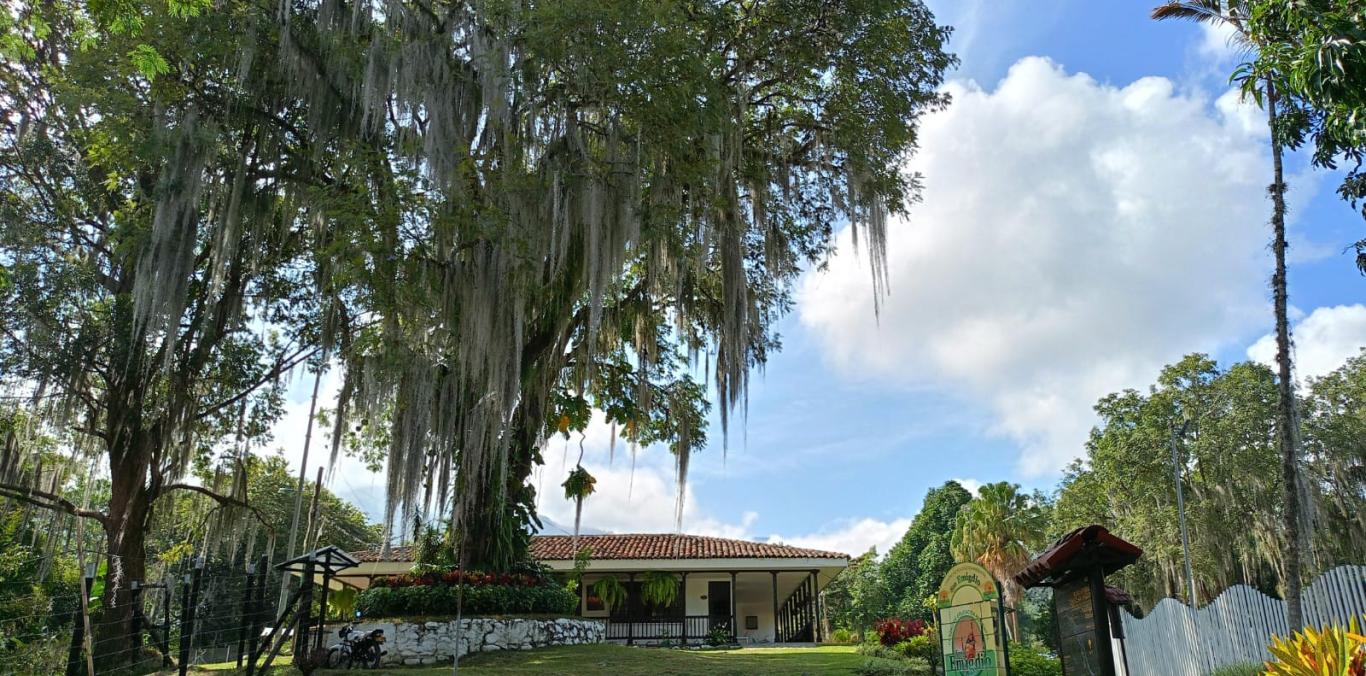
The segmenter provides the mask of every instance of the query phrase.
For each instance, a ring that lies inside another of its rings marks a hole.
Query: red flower
[[[927,626],[925,622],[919,619],[907,620],[899,618],[886,618],[876,622],[874,626],[876,632],[882,645],[890,647],[925,633]]]

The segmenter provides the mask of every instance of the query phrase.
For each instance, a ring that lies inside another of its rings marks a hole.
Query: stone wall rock
[[[528,650],[540,647],[600,643],[605,640],[605,621],[598,619],[564,618],[477,617],[461,619],[459,628],[455,620],[431,621],[400,621],[356,622],[354,629],[359,635],[381,628],[387,638],[382,665],[425,665],[451,662],[456,654],[463,656],[473,653],[506,650]],[[330,646],[340,642],[337,632],[341,625],[328,625],[326,643]]]

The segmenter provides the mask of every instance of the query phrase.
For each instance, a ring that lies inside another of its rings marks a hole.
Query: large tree
[[[838,222],[848,221],[873,262],[874,287],[881,285],[886,220],[917,197],[918,178],[901,173],[923,114],[947,103],[937,86],[954,59],[942,50],[948,34],[918,0],[734,2],[384,2],[307,1],[84,3],[68,1],[8,5],[1,11],[0,226],[0,368],[6,387],[38,401],[47,423],[74,429],[109,467],[111,495],[103,509],[86,509],[30,486],[6,485],[5,495],[96,520],[107,536],[111,583],[98,642],[104,661],[134,654],[127,582],[145,578],[145,532],[156,500],[173,489],[212,492],[179,480],[196,456],[241,453],[279,412],[285,372],[339,362],[346,377],[334,412],[333,451],[354,428],[387,427],[390,520],[452,505],[463,559],[497,566],[524,554],[534,495],[526,481],[548,431],[570,410],[603,409],[629,443],[665,443],[676,453],[681,490],[690,456],[705,440],[706,389],[688,371],[704,355],[724,421],[743,399],[749,371],[779,346],[773,325],[790,304],[790,284],[803,266],[822,262]],[[241,508],[241,493],[216,498]]]
[[[1273,594],[1284,592],[1286,533],[1281,527],[1283,499],[1278,469],[1280,456],[1277,433],[1277,384],[1274,372],[1262,364],[1239,363],[1223,369],[1204,355],[1192,355],[1164,368],[1148,392],[1129,390],[1105,396],[1095,406],[1101,422],[1087,442],[1087,456],[1068,469],[1055,504],[1055,529],[1062,531],[1091,523],[1101,523],[1144,549],[1144,557],[1116,579],[1146,607],[1165,597],[1185,596],[1186,583],[1174,481],[1182,481],[1197,604],[1206,603],[1232,584],[1247,584]],[[1366,359],[1358,356],[1333,373],[1311,381],[1302,404],[1307,474],[1315,510],[1316,565],[1305,571],[1311,574],[1358,558],[1366,539],[1366,524],[1360,516],[1366,508],[1366,475],[1363,471],[1361,411],[1366,410]],[[1188,421],[1185,433],[1176,438],[1177,464],[1171,462],[1172,431]]]
[[[935,593],[948,570],[955,562],[951,545],[957,518],[962,508],[972,500],[972,495],[956,481],[947,481],[942,486],[930,489],[906,533],[888,552],[882,564],[882,573],[888,585],[893,605],[901,616],[931,620],[932,612],[925,604],[925,599]]]
[[[1305,485],[1300,474],[1300,433],[1292,358],[1288,306],[1286,214],[1286,186],[1283,166],[1284,140],[1279,132],[1282,100],[1291,101],[1279,87],[1276,78],[1267,72],[1246,77],[1242,83],[1244,91],[1254,97],[1265,109],[1271,134],[1272,182],[1267,189],[1272,203],[1271,221],[1274,268],[1271,281],[1273,299],[1278,387],[1277,431],[1281,456],[1281,472],[1284,507],[1281,527],[1285,532],[1285,595],[1289,622],[1292,627],[1301,627],[1301,554],[1310,549],[1307,507],[1304,503]],[[1242,46],[1255,50],[1262,46],[1248,28],[1249,9],[1247,0],[1171,0],[1153,10],[1153,18],[1190,20],[1229,28]]]
[[[132,631],[129,583],[147,580],[145,541],[156,500],[179,488],[241,507],[243,495],[219,495],[182,479],[196,458],[232,451],[243,436],[263,435],[279,412],[284,374],[315,355],[329,339],[328,295],[316,280],[330,222],[322,205],[347,191],[321,166],[339,151],[312,146],[299,127],[308,121],[271,54],[276,45],[258,30],[269,11],[248,2],[209,7],[207,2],[173,0],[165,3],[23,3],[2,9],[5,57],[0,74],[0,251],[7,273],[0,290],[0,371],[8,394],[28,396],[47,424],[78,435],[74,445],[98,457],[111,482],[108,503],[84,508],[36,486],[0,485],[5,496],[81,515],[98,523],[106,538],[109,580],[95,643],[103,669],[135,657],[140,640]]]
[[[464,558],[481,565],[504,566],[525,552],[524,526],[535,498],[527,481],[546,437],[567,417],[580,430],[592,409],[603,410],[625,442],[666,444],[676,456],[681,506],[689,458],[705,441],[706,388],[691,377],[692,367],[706,361],[704,376],[720,401],[723,427],[743,399],[749,372],[779,345],[773,326],[790,305],[790,285],[802,268],[822,263],[837,223],[848,220],[873,261],[875,287],[881,284],[886,218],[916,198],[917,178],[901,173],[921,115],[946,103],[937,86],[952,59],[942,51],[947,32],[917,0],[797,0],[769,3],[691,2],[389,4],[381,14],[366,6],[286,9],[291,41],[286,61],[317,109],[348,112],[378,147],[365,171],[371,184],[371,237],[402,254],[373,260],[360,253],[340,257],[359,291],[354,314],[377,321],[345,349],[346,377],[338,417],[392,428],[387,456],[390,521],[450,508]],[[362,253],[368,241],[344,244]]]

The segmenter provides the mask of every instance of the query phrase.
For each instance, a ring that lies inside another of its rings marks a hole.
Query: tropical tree
[[[1047,514],[1041,498],[1020,492],[1019,486],[1008,481],[982,485],[977,496],[960,510],[951,541],[952,552],[959,560],[979,562],[1002,584],[1006,604],[1014,608],[1022,598],[1023,590],[1013,579],[1029,562],[1033,553],[1042,546],[1047,524]],[[1019,636],[1017,622],[1011,614],[1012,635]]]
[[[568,477],[562,485],[564,489],[566,499],[571,499],[575,501],[575,520],[572,547],[575,552],[579,551],[578,539],[580,532],[583,501],[595,491],[596,478],[590,474],[579,464],[570,473]]]
[[[930,620],[933,612],[925,606],[925,599],[935,593],[948,570],[955,563],[951,543],[960,510],[972,500],[972,495],[956,481],[947,481],[942,486],[930,489],[906,533],[888,552],[881,566],[891,599],[900,616]]]
[[[1287,93],[1278,89],[1277,78],[1266,72],[1258,74],[1240,68],[1246,74],[1241,83],[1242,89],[1265,107],[1270,131],[1273,179],[1268,189],[1272,203],[1272,247],[1275,263],[1271,282],[1275,321],[1276,360],[1278,383],[1278,427],[1284,500],[1282,527],[1287,534],[1284,561],[1286,570],[1285,591],[1288,618],[1292,627],[1301,626],[1301,551],[1309,551],[1307,520],[1309,516],[1301,496],[1306,488],[1300,476],[1300,435],[1292,363],[1290,330],[1288,316],[1288,293],[1286,259],[1286,187],[1283,165],[1284,140],[1280,132],[1280,105]],[[1158,20],[1181,19],[1228,27],[1242,46],[1255,50],[1263,46],[1249,30],[1249,8],[1246,0],[1173,0],[1154,9],[1153,17]]]
[[[1278,133],[1292,149],[1312,141],[1312,160],[1316,166],[1333,169],[1345,160],[1349,167],[1338,192],[1366,215],[1366,176],[1361,167],[1366,154],[1366,36],[1366,16],[1354,0],[1325,0],[1310,2],[1287,0],[1251,0],[1247,28],[1251,40],[1260,46],[1248,72],[1252,79],[1271,80],[1279,91],[1291,93],[1289,109],[1280,116]],[[1366,238],[1355,243],[1358,268],[1366,275]]]

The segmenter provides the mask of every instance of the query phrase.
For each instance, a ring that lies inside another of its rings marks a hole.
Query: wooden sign
[[[974,563],[960,563],[951,568],[941,585],[938,596],[938,621],[945,676],[1004,676],[1007,672],[1007,658],[1000,589],[994,577],[983,567]]]
[[[1095,600],[1092,595],[1090,579],[1083,577],[1055,587],[1054,592],[1055,611],[1059,630],[1060,649],[1065,676],[1087,676],[1103,674],[1101,648],[1098,644],[1095,613]]]

